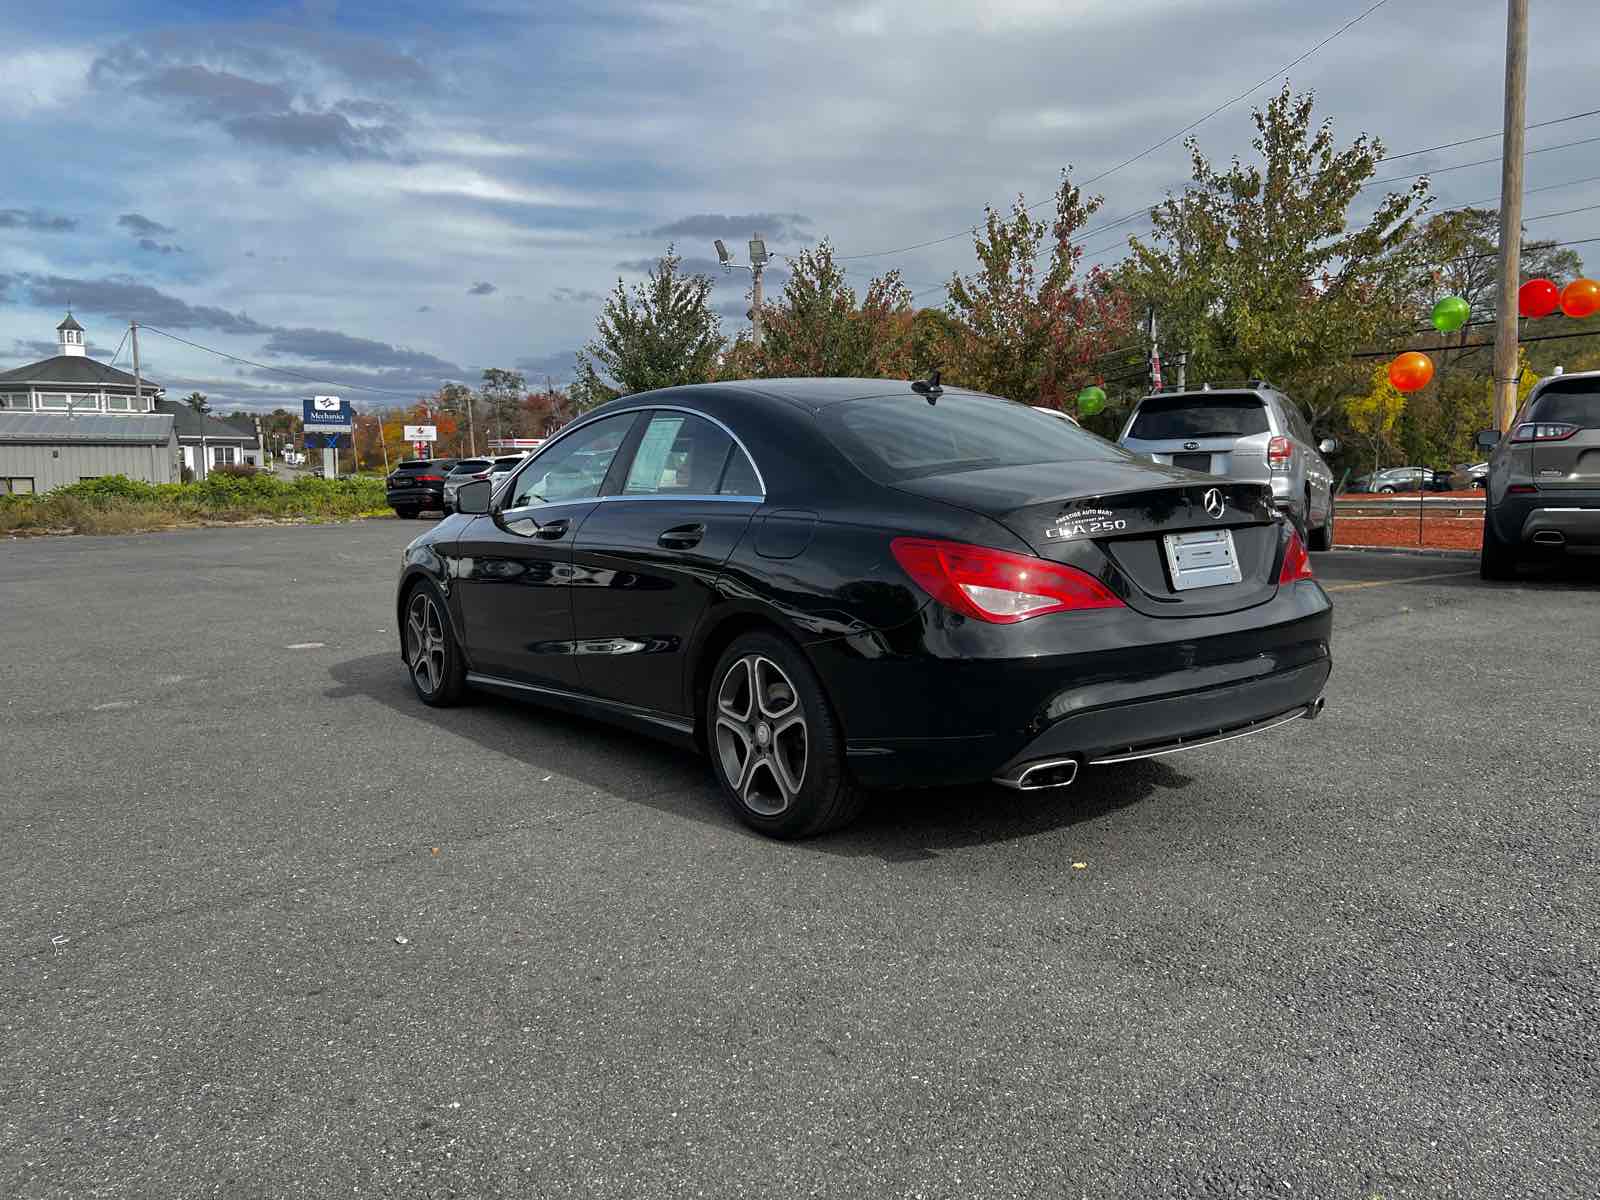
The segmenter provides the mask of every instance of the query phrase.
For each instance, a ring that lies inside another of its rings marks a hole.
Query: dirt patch
[[[1481,548],[1483,520],[1482,515],[1465,517],[1428,515],[1419,523],[1416,516],[1340,516],[1336,521],[1335,537],[1337,546],[1445,549],[1477,551]]]

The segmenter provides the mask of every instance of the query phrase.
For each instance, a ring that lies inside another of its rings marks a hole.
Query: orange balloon
[[[1579,278],[1568,284],[1561,293],[1561,310],[1567,317],[1582,319],[1590,316],[1600,310],[1600,282],[1586,278]]]
[[[1434,365],[1427,355],[1417,352],[1408,352],[1398,356],[1389,366],[1389,380],[1396,389],[1404,393],[1416,392],[1428,385],[1434,374]]]

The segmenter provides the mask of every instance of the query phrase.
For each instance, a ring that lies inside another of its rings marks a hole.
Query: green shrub
[[[82,481],[55,489],[48,495],[74,497],[91,503],[115,500],[131,500],[146,501],[155,499],[155,485],[118,475],[110,475]]]

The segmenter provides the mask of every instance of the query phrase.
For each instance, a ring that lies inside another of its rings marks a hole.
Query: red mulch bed
[[[1418,518],[1413,514],[1408,516],[1370,516],[1341,515],[1336,519],[1335,536],[1336,546],[1369,546],[1382,547],[1477,550],[1481,548],[1483,517],[1426,516],[1421,525],[1421,541]]]

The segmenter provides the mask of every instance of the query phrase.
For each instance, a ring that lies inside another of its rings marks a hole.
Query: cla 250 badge
[[[1085,509],[1059,515],[1054,525],[1045,529],[1046,540],[1069,540],[1121,532],[1129,526],[1126,519],[1116,518],[1112,511],[1101,509]]]

